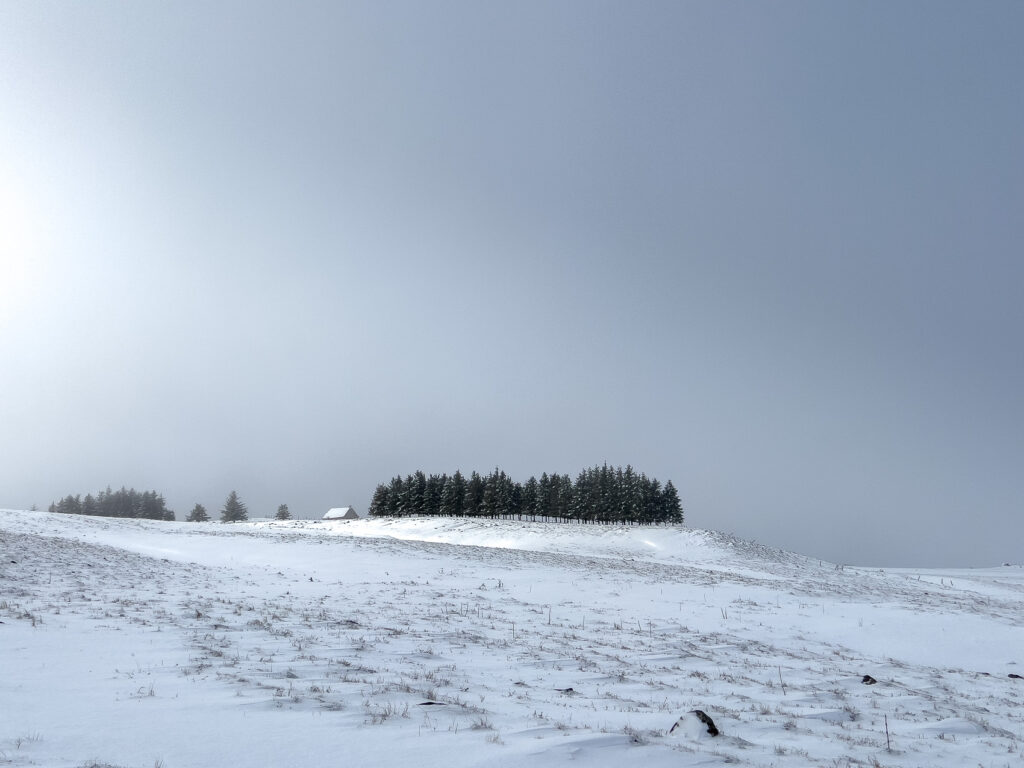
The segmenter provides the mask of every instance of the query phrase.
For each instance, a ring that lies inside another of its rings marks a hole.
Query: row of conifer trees
[[[515,482],[499,467],[484,477],[474,470],[467,479],[458,469],[453,475],[427,475],[419,470],[403,478],[397,475],[389,483],[377,485],[369,507],[369,515],[397,517],[415,515],[573,521],[593,523],[648,524],[683,524],[684,515],[677,490],[669,479],[664,486],[656,479],[635,472],[631,466],[614,468],[604,465],[581,471],[574,482],[568,475],[542,473],[540,480],[533,476],[525,483]]]
[[[156,491],[139,491],[124,488],[114,491],[109,487],[95,495],[88,494],[83,498],[79,495],[69,495],[50,505],[49,512],[125,518],[138,518],[173,521],[175,517],[174,512],[166,508],[165,498]]]
[[[240,522],[248,520],[248,507],[240,498],[234,489],[227,498],[223,507],[220,511],[220,522]],[[203,504],[197,503],[186,518],[186,522],[206,522],[212,519]],[[275,515],[276,520],[290,520],[292,517],[287,504],[280,504]]]
[[[133,518],[172,521],[176,520],[174,512],[166,508],[164,497],[156,491],[139,491],[123,488],[115,492],[109,487],[94,496],[90,493],[83,498],[79,495],[69,495],[50,505],[49,513],[77,514],[110,517]],[[238,522],[248,520],[248,508],[235,491],[231,491],[220,513],[220,521],[225,522]],[[203,522],[211,519],[204,506],[198,502],[186,518],[186,522]],[[278,507],[275,517],[279,520],[292,519],[287,504],[283,504]]]

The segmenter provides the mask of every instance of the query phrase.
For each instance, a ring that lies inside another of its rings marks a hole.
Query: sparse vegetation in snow
[[[488,521],[402,520],[354,521],[341,527],[297,520],[211,526],[0,512],[0,628],[7,671],[0,692],[0,754],[15,764],[108,765],[195,765],[288,762],[298,748],[315,763],[336,755],[338,739],[357,746],[351,758],[364,764],[404,764],[431,755],[453,766],[517,760],[554,765],[573,759],[599,766],[638,760],[645,765],[910,766],[1006,765],[1021,759],[1023,686],[1018,679],[1023,576],[1007,569],[951,572],[845,569],[714,533],[672,528],[607,529],[559,526],[555,535],[530,524]],[[697,710],[714,723],[717,736],[695,715]]]

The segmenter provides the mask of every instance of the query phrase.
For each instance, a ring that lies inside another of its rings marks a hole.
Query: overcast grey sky
[[[548,470],[571,474],[598,463],[626,464],[678,486],[690,525],[723,530],[834,561],[876,565],[982,565],[1024,561],[1024,11],[1022,3],[438,2],[6,2],[0,18],[0,507],[24,507],[112,485],[160,490],[181,519],[197,501],[216,511],[233,488],[258,516],[286,503],[301,517],[349,503],[364,511],[376,484],[398,474],[503,469],[519,481]]]

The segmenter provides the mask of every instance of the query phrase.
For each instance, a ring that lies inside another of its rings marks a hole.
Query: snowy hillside
[[[171,524],[0,510],[0,766],[308,766],[341,759],[351,765],[484,766],[622,765],[883,766],[1019,765],[1024,755],[1024,569],[882,571],[836,566],[710,532],[673,528],[620,528],[438,519]],[[689,711],[700,709],[712,718],[721,734],[713,737]]]

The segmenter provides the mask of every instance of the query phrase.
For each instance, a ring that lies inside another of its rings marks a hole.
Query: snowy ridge
[[[707,565],[738,560],[772,562],[796,565],[813,562],[807,558],[721,533],[675,526],[582,525],[557,522],[514,521],[471,518],[409,517],[353,520],[336,523],[315,521],[311,525],[317,528],[337,525],[339,532],[349,536],[382,537],[460,545],[594,556],[627,558]],[[267,522],[260,527],[310,528],[309,521]]]
[[[408,519],[324,523],[309,521],[185,524],[0,511],[0,642],[6,669],[0,680],[0,761],[19,766],[110,766],[319,765],[339,756],[361,765],[496,766],[635,763],[650,766],[1001,766],[1021,761],[1023,738],[1024,568],[882,571],[835,566],[716,533],[678,528],[619,528],[470,520]],[[719,736],[694,726],[693,709],[713,717]]]

